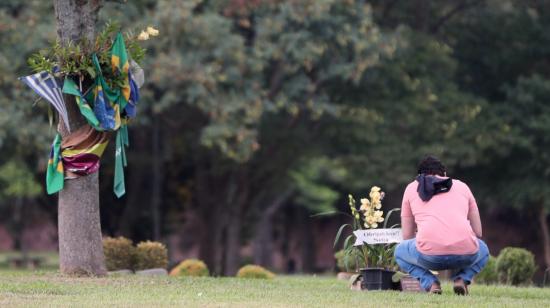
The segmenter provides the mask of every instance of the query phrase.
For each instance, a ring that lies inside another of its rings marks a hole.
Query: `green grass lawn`
[[[270,281],[229,278],[184,278],[127,276],[100,278],[69,278],[52,271],[44,272],[12,271],[4,270],[0,272],[0,307],[151,307],[168,306],[191,307],[382,307],[440,306],[529,307],[550,307],[550,289],[476,285],[471,288],[471,295],[466,297],[455,296],[448,284],[444,285],[444,295],[402,293],[393,291],[378,291],[362,292],[349,290],[347,283],[331,277],[293,276],[280,276]]]

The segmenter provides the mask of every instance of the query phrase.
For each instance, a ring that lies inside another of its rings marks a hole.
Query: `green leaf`
[[[391,210],[386,214],[386,215],[383,226],[383,228],[386,228],[388,222],[392,214],[397,211],[401,211],[401,208],[395,208]]]
[[[344,242],[344,245],[343,246],[345,250],[349,248],[350,248],[350,241],[354,239],[355,236],[354,235],[351,235],[347,236]],[[352,244],[351,247],[353,247]]]
[[[87,73],[88,73],[91,78],[94,79],[96,78],[96,73],[94,68],[90,66],[85,68]]]
[[[333,247],[337,247],[336,246],[339,240],[343,230],[346,228],[344,227],[350,227],[351,229],[351,225],[347,224],[345,224],[341,226],[338,231],[336,235],[335,241],[334,242]]]

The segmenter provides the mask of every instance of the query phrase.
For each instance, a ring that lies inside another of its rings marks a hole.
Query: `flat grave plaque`
[[[404,292],[424,292],[418,280],[410,276],[405,276],[400,279],[401,290]]]

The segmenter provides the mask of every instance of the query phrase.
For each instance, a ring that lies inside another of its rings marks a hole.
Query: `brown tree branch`
[[[446,23],[458,14],[469,9],[478,5],[486,0],[475,0],[473,1],[463,0],[451,10],[445,14],[434,23],[430,28],[430,33],[437,34],[444,25]]]

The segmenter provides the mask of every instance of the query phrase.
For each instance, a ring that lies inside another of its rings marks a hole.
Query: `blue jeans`
[[[419,252],[416,247],[416,239],[409,239],[398,244],[395,250],[395,255],[396,261],[400,268],[408,273],[415,278],[419,280],[421,285],[425,290],[429,290],[432,284],[439,281],[429,270],[445,270],[449,269],[454,271],[452,277],[453,281],[461,277],[467,285],[470,283],[475,275],[480,272],[487,262],[489,257],[489,251],[487,246],[482,240],[478,239],[479,245],[479,249],[477,253],[469,255],[426,255]]]

